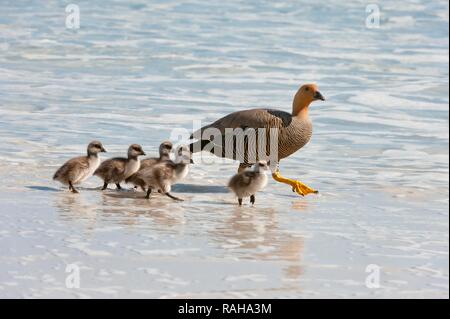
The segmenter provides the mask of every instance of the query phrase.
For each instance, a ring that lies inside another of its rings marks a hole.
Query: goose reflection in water
[[[210,238],[230,255],[243,259],[281,262],[285,264],[283,270],[285,278],[290,279],[299,279],[303,271],[301,264],[304,245],[304,240],[301,235],[282,229],[278,223],[278,215],[280,212],[273,209],[253,208],[247,207],[233,209],[230,217],[226,219],[219,227],[211,232]]]
[[[90,203],[82,196],[76,195],[72,193],[66,192],[58,192],[55,197],[54,205],[58,212],[61,219],[65,221],[81,223],[85,223],[87,229],[92,230],[94,229],[97,222],[97,210],[96,206]]]

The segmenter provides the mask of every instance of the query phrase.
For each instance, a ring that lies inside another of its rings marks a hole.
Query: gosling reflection
[[[93,229],[97,221],[97,211],[94,205],[88,202],[81,196],[75,196],[74,194],[66,192],[60,192],[55,195],[55,200],[54,205],[58,212],[61,219],[64,220],[73,222],[73,221],[86,223],[88,229]]]
[[[169,201],[156,193],[151,204],[145,198],[145,193],[132,191],[112,192],[107,192],[101,193],[97,190],[92,189],[95,196],[91,196],[86,192],[79,197],[67,192],[59,192],[55,196],[55,201],[54,205],[61,219],[72,222],[87,224],[87,228],[91,230],[102,225],[116,225],[127,226],[127,228],[148,228],[166,233],[168,232],[177,233],[183,230],[186,220],[184,214],[185,210],[183,206]],[[176,204],[176,210],[173,209]]]
[[[145,197],[145,193],[141,192],[128,191],[126,192],[105,193],[102,197],[102,201],[99,207],[101,214],[105,219],[112,220],[119,224],[129,226],[147,226],[153,229],[165,232],[170,231],[176,232],[181,231],[181,227],[185,224],[184,209],[180,204],[169,201],[159,194],[155,194],[151,204]],[[172,208],[176,205],[176,211]]]

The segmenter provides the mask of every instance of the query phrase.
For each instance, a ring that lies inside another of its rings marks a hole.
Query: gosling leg
[[[79,193],[77,189],[76,190],[72,183],[73,182],[69,181],[69,190],[73,193],[77,194]]]
[[[255,195],[251,195],[250,198],[250,202],[253,206],[255,203]]]
[[[150,199],[150,194],[151,196],[152,189],[149,187],[147,191],[147,193],[145,197],[146,199]]]
[[[176,197],[172,195],[168,192],[166,193],[165,194],[165,195],[173,199],[174,200],[179,201],[183,201],[183,199]]]

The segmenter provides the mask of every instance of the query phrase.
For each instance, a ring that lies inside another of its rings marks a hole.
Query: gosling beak
[[[102,147],[101,150],[101,152],[106,153],[107,152],[105,148]]]
[[[318,91],[317,91],[314,96],[314,100],[318,100],[325,101],[325,99],[323,95]]]
[[[147,154],[143,151],[142,150],[141,155],[145,156]]]

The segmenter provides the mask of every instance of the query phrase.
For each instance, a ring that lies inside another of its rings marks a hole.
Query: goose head
[[[306,111],[311,103],[315,101],[325,101],[324,97],[316,84],[306,84],[302,86],[297,92],[294,98],[293,103],[293,116],[300,115],[307,115]]]
[[[137,144],[133,144],[129,146],[128,153],[128,157],[131,158],[136,158],[139,156],[146,155],[141,146]]]
[[[175,162],[178,163],[188,164],[193,163],[192,156],[192,155],[188,146],[184,145],[182,145],[178,147],[175,152]]]
[[[106,152],[106,151],[101,142],[97,141],[92,141],[88,146],[87,151],[88,155],[96,155],[101,152]]]
[[[159,151],[160,157],[165,156],[169,157],[171,150],[172,152],[173,144],[169,141],[165,141],[161,143],[159,147]]]
[[[256,163],[255,163],[254,167],[254,171],[259,172],[265,172],[269,171],[269,167],[267,161],[263,160],[261,160]]]

